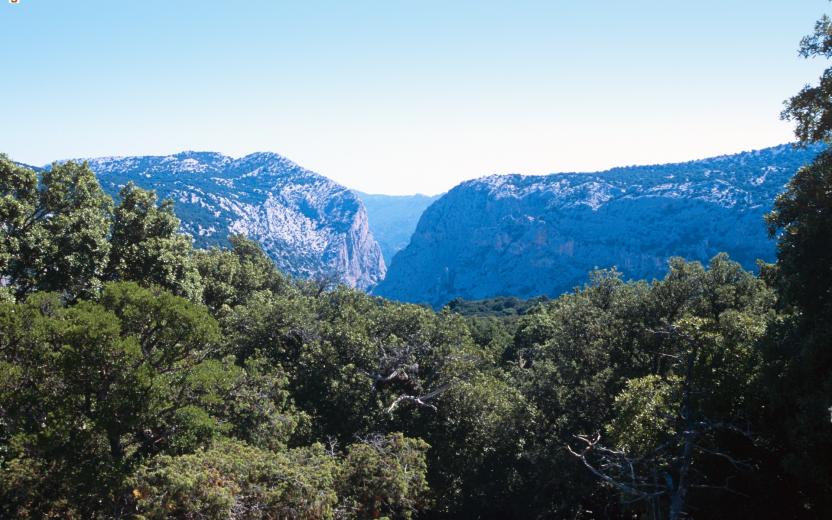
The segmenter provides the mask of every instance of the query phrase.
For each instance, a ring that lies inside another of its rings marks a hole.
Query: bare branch
[[[566,449],[574,456],[580,460],[588,470],[603,481],[621,491],[634,497],[630,502],[635,502],[643,500],[648,500],[660,496],[666,492],[664,490],[656,491],[644,491],[633,486],[645,484],[654,488],[654,484],[634,482],[633,485],[625,483],[598,469],[587,460],[587,455],[594,450],[602,451],[619,456],[623,453],[598,446],[601,436],[599,432],[592,439],[579,435],[575,437],[582,441],[587,445],[579,452],[575,452],[567,443]],[[635,478],[635,474],[632,468],[632,461],[627,460],[625,456],[623,461],[630,467],[630,474]],[[621,461],[612,464],[619,467]]]

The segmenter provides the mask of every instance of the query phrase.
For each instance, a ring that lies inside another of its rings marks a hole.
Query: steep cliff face
[[[143,188],[156,190],[160,197],[173,199],[184,232],[192,235],[198,248],[226,243],[229,233],[243,234],[258,241],[283,271],[300,277],[337,276],[350,285],[363,289],[373,286],[384,277],[386,269],[380,248],[371,234],[364,205],[353,192],[322,176],[302,168],[282,156],[272,153],[258,153],[235,159],[211,152],[184,152],[169,156],[117,157],[87,159],[91,168],[98,176],[105,190],[116,197],[120,187],[131,181]]]
[[[440,196],[412,195],[390,195],[368,194],[356,192],[366,207],[373,235],[380,245],[386,264],[389,265],[394,255],[407,246],[419,220],[425,209]]]
[[[770,261],[774,259],[774,243],[768,236],[762,219],[787,181],[799,167],[811,161],[821,148],[796,149],[786,145],[769,149],[678,164],[619,168],[599,173],[493,176],[462,183],[431,205],[423,214],[408,247],[395,255],[386,279],[376,288],[375,293],[390,298],[439,306],[456,297],[478,299],[499,296],[557,295],[585,282],[590,269],[616,266],[627,277],[646,280],[663,275],[669,257],[676,256],[703,261],[724,250],[750,270],[758,258]]]

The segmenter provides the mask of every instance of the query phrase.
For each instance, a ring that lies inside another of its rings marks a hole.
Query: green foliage
[[[105,287],[101,303],[82,301],[68,307],[54,294],[36,293],[21,304],[5,304],[1,335],[10,339],[2,348],[2,361],[15,377],[0,397],[4,411],[3,426],[13,448],[7,451],[8,460],[16,461],[15,467],[30,467],[48,461],[50,489],[58,502],[72,496],[86,508],[84,495],[93,503],[100,492],[118,484],[118,476],[123,469],[165,445],[188,418],[178,412],[186,403],[179,401],[181,379],[198,361],[199,353],[216,339],[217,329],[212,319],[184,300],[162,293],[155,293],[132,284],[112,284]],[[41,507],[52,507],[49,501],[41,498]],[[6,496],[5,504],[16,502]],[[106,468],[103,482],[100,468]]]
[[[832,207],[832,154],[824,152],[795,175],[775,202],[773,210],[767,217],[770,234],[778,240],[777,263],[766,270],[766,276],[778,290],[779,302],[784,315],[773,324],[764,343],[765,366],[761,384],[764,408],[758,421],[768,426],[767,439],[781,461],[780,469],[785,469],[789,478],[796,480],[802,495],[796,501],[817,517],[828,517],[832,512],[832,425],[830,418],[832,399],[832,351],[829,347],[829,339],[832,335]],[[795,134],[802,145],[819,140],[829,141],[832,134],[832,68],[826,68],[817,86],[807,86],[787,102],[783,117],[796,121]],[[814,32],[802,40],[799,53],[805,57],[832,58],[832,20],[825,15],[817,22]]]
[[[616,448],[638,457],[648,455],[660,444],[676,434],[673,422],[672,405],[679,391],[680,378],[676,377],[665,379],[657,375],[650,375],[640,378],[628,380],[624,389],[615,397],[614,404],[613,418],[606,427],[606,431]]]
[[[553,300],[454,302],[441,312],[380,299],[340,286],[294,280],[281,274],[254,241],[232,235],[229,249],[193,250],[167,200],[159,204],[154,193],[126,185],[114,214],[87,166],[66,162],[40,174],[0,159],[0,518],[506,518],[739,516],[823,517],[831,510],[832,435],[827,409],[832,400],[830,265],[830,156],[823,154],[794,178],[768,218],[772,233],[779,234],[779,260],[758,278],[721,254],[707,265],[672,258],[665,278],[651,282],[624,282],[616,269],[592,272],[587,286]],[[811,52],[826,53],[827,41],[819,36],[804,43]]]
[[[383,436],[375,436],[349,447],[339,477],[338,492],[343,498],[340,508],[345,516],[351,518],[375,518],[384,517],[409,519],[427,506],[428,485],[425,478],[426,468],[425,452],[429,447],[424,441],[406,438],[400,433]]]
[[[832,287],[832,276],[829,266],[832,261],[832,190],[832,153],[826,152],[818,156],[814,163],[803,168],[793,177],[782,194],[776,199],[773,210],[767,217],[770,233],[778,238],[777,280],[783,304],[797,306],[803,312],[815,315],[831,312],[829,292]]]
[[[138,512],[137,518],[150,520],[167,518],[212,519],[220,520],[230,518],[250,519],[289,518],[324,519],[333,518],[338,498],[335,492],[335,482],[339,468],[338,461],[326,454],[320,445],[278,453],[249,446],[239,441],[224,440],[218,442],[209,449],[178,456],[160,456],[138,469],[131,482]]]
[[[0,155],[0,212],[0,255],[0,271],[7,277],[10,273],[11,264],[21,262],[19,255],[31,227],[30,220],[33,216],[34,209],[38,198],[38,179],[35,172],[11,162],[5,155]]]
[[[796,95],[786,101],[784,110],[780,116],[784,119],[796,121],[795,135],[803,143],[827,140],[832,136],[832,82],[832,70],[826,69],[822,75],[817,86],[806,86]],[[800,55],[805,58],[822,57],[829,59],[832,55],[832,20],[825,14],[816,24],[813,33],[803,38],[800,43],[799,50]]]
[[[289,289],[289,283],[283,275],[277,271],[273,263],[260,248],[258,244],[240,235],[232,235],[228,238],[232,246],[232,250],[223,250],[215,248],[196,252],[196,264],[204,284],[204,302],[214,314],[225,313],[235,306],[243,304],[257,291],[283,292]]]
[[[155,192],[141,189],[129,182],[120,192],[120,202],[115,209],[111,241],[112,249],[107,267],[107,277],[112,280],[136,281],[146,285],[155,284],[194,301],[202,301],[202,283],[194,261],[190,238],[179,233],[179,220],[174,214],[172,201],[166,199],[157,205]]]
[[[202,307],[159,289],[146,289],[128,281],[106,285],[98,303],[80,301],[68,307],[54,294],[37,293],[20,304],[4,303],[0,309],[1,369],[6,377],[1,389],[3,456],[9,489],[0,488],[7,512],[31,511],[35,504],[43,514],[60,510],[63,503],[72,501],[77,515],[85,516],[99,509],[102,493],[117,502],[124,477],[139,463],[160,453],[187,453],[221,436],[234,436],[265,447],[284,448],[298,421],[285,390],[286,377],[256,358],[239,367],[230,359],[213,359],[209,357],[220,339],[217,324]],[[31,499],[21,496],[19,486],[35,468],[49,468],[40,477],[46,491]]]
[[[107,239],[112,202],[101,189],[93,173],[87,166],[70,162],[62,164],[56,163],[38,178],[37,174],[0,156],[0,274],[0,278],[8,278],[9,284],[19,297],[37,290],[63,292],[72,297],[92,295],[100,288],[110,246]]]
[[[576,457],[564,452],[564,446],[582,446],[576,435],[591,439],[598,433],[606,448],[643,461],[637,471],[665,471],[670,477],[682,442],[677,433],[685,430],[678,417],[714,423],[748,420],[748,396],[759,373],[760,357],[754,346],[766,329],[766,324],[773,315],[773,293],[764,283],[721,254],[707,268],[675,258],[665,279],[648,284],[622,282],[616,271],[593,272],[589,286],[541,306],[520,320],[510,355],[514,376],[527,400],[538,410],[536,421],[542,439],[528,450],[537,462],[531,486],[540,486],[532,496],[555,495],[554,501],[531,505],[533,513],[570,514],[616,503],[614,486],[600,486],[596,476],[584,468]],[[724,467],[717,471],[695,475],[698,486],[725,477]],[[681,388],[687,383],[698,399],[683,412]],[[599,451],[597,460],[586,454],[589,464],[611,468],[607,452]],[[631,480],[624,474],[607,475],[617,481]],[[557,474],[561,477],[539,481],[540,476]],[[694,359],[693,370],[689,372],[687,362]]]
[[[425,453],[427,446],[423,441],[408,438],[399,433],[386,436],[376,436],[349,446],[344,455],[325,451],[321,444],[288,450],[274,451],[256,448],[239,441],[219,440],[209,448],[178,456],[162,455],[138,468],[130,483],[139,518],[195,518],[216,519],[301,518],[316,519],[345,518],[377,518],[381,515],[393,518],[408,518],[427,507],[427,493]]]
[[[525,314],[535,306],[540,303],[546,302],[548,299],[545,295],[527,300],[522,300],[515,297],[500,297],[483,300],[470,301],[459,298],[450,301],[446,306],[451,311],[465,316],[492,317],[519,316]]]
[[[484,372],[477,371],[447,390],[437,401],[438,412],[422,434],[432,447],[429,453],[431,484],[437,496],[436,510],[451,516],[462,517],[476,517],[486,515],[483,505],[488,504],[489,515],[512,516],[518,512],[517,495],[523,493],[526,483],[523,479],[521,467],[524,454],[534,441],[535,410],[501,371]]]

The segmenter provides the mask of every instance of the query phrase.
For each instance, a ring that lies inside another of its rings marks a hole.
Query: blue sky
[[[790,142],[792,125],[778,120],[783,100],[817,77],[826,63],[798,59],[795,47],[821,14],[832,9],[825,0],[569,1],[353,1],[59,0],[24,0],[0,5],[0,69],[5,80],[0,101],[0,150],[17,160],[41,165],[54,159],[108,155],[166,154],[184,150],[212,150],[238,156],[257,151],[275,151],[350,187],[374,193],[440,193],[463,180],[494,173],[539,173],[596,170],[618,165],[679,161]]]

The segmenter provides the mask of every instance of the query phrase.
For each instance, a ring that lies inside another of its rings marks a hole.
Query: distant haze
[[[822,0],[701,0],[696,2],[544,1],[492,2],[481,0],[402,2],[279,2],[260,0],[225,2],[143,0],[139,2],[21,0],[18,5],[0,4],[0,38],[4,87],[0,105],[0,151],[19,161],[37,165],[58,157],[166,154],[184,149],[215,150],[237,157],[256,151],[275,151],[350,188],[369,193],[442,193],[463,180],[494,173],[601,170],[616,165],[674,162],[769,146],[791,140],[791,125],[777,119],[783,100],[817,77],[824,64],[797,58],[797,43],[829,5]]]

